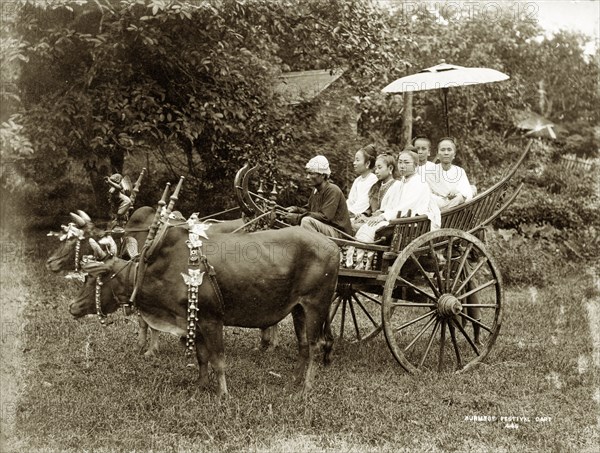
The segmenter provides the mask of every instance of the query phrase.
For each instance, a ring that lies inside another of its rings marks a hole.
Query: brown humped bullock
[[[92,255],[93,251],[88,241],[91,238],[97,241],[105,234],[104,230],[97,228],[86,213],[79,210],[77,214],[71,214],[74,224],[69,225],[68,230],[61,235],[53,234],[61,237],[60,245],[50,256],[46,263],[47,269],[53,272],[75,271],[75,259],[81,260],[84,255]],[[124,239],[123,244],[127,243],[128,238],[134,238],[137,250],[141,250],[156,212],[154,208],[148,206],[144,206],[135,210],[130,217],[125,227]],[[148,326],[143,319],[139,318],[139,325],[137,346],[140,353],[144,350],[148,340],[148,348],[144,354],[145,357],[155,357],[158,350],[158,333]],[[214,233],[230,233],[244,225],[242,219],[221,222],[217,221],[210,222],[209,232]],[[276,328],[261,332],[261,342],[264,347],[274,347],[276,340]],[[122,246],[118,256],[122,258],[132,258],[136,252],[129,252]],[[76,250],[79,246],[79,253],[76,258]]]
[[[278,230],[264,231],[239,235],[209,234],[209,239],[202,238],[202,250],[213,267],[223,299],[222,307],[207,273],[198,289],[198,314],[196,344],[196,354],[200,370],[200,382],[203,387],[208,383],[208,362],[212,365],[217,377],[219,395],[228,394],[224,371],[223,342],[223,325],[253,328],[264,328],[274,325],[291,313],[299,346],[299,360],[295,375],[299,381],[304,373],[304,393],[311,388],[314,371],[314,357],[320,342],[324,340],[324,363],[329,364],[333,341],[328,315],[336,285],[339,266],[339,248],[325,236],[296,227]],[[188,230],[183,228],[170,228],[148,264],[143,284],[137,295],[136,304],[143,319],[155,329],[181,336],[187,335],[188,288],[181,275],[188,273]],[[115,311],[120,304],[127,301],[133,289],[136,263],[116,258],[109,258],[103,262],[97,261],[86,264],[86,269],[92,277],[101,277],[100,306],[105,314]],[[96,313],[95,292],[95,278],[89,278],[78,298],[70,307],[71,314],[76,317]]]

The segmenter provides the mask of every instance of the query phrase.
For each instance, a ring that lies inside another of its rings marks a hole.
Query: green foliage
[[[359,93],[379,85],[395,55],[390,44],[385,14],[368,2],[356,0],[275,2],[264,0],[210,2],[202,3],[129,0],[122,2],[64,2],[49,9],[31,2],[23,5],[13,27],[21,40],[19,89],[22,95],[23,131],[36,150],[39,162],[65,165],[68,160],[76,160],[85,165],[96,193],[103,190],[102,177],[111,171],[121,171],[127,155],[148,151],[174,173],[188,176],[187,191],[214,196],[223,192],[245,160],[252,159],[266,164],[268,175],[275,171],[277,153],[291,141],[290,124],[297,124],[293,113],[273,88],[280,71],[343,67],[347,69],[345,76]],[[36,183],[44,184],[38,173]]]
[[[524,178],[526,185],[520,194],[510,207],[503,213],[499,220],[499,225],[506,228],[517,228],[523,224],[542,225],[546,223],[556,228],[566,229],[581,230],[591,226],[600,226],[600,198],[597,191],[597,185],[594,172],[582,171],[565,171],[561,163],[548,164],[540,174],[531,174]]]
[[[31,196],[41,196],[40,206],[51,201],[45,194],[66,191],[57,182],[73,162],[86,171],[77,183],[92,186],[99,215],[105,215],[105,174],[125,169],[127,161],[150,161],[156,173],[152,177],[152,197],[166,181],[186,175],[182,200],[189,200],[187,208],[207,214],[233,205],[231,185],[235,172],[248,160],[263,164],[261,179],[280,183],[281,203],[305,200],[304,163],[315,153],[325,154],[331,161],[335,182],[346,189],[353,176],[349,166],[355,149],[370,141],[395,149],[404,146],[400,141],[402,97],[382,95],[381,88],[396,78],[438,63],[440,58],[459,65],[493,67],[510,75],[510,81],[450,89],[448,98],[451,134],[459,139],[458,160],[479,187],[488,187],[500,177],[500,170],[516,159],[522,146],[508,141],[514,131],[513,110],[535,109],[559,122],[564,121],[568,136],[560,145],[560,151],[591,157],[598,151],[593,125],[598,122],[597,60],[584,58],[579,34],[560,33],[551,38],[536,39],[540,31],[533,18],[504,11],[492,20],[483,13],[467,17],[436,17],[426,8],[398,10],[394,15],[369,0],[284,0],[229,0],[209,2],[135,0],[100,2],[23,2],[17,17],[2,26],[3,77],[11,82],[3,103],[22,116],[11,116],[3,109],[1,133],[4,160],[26,155],[33,157],[14,166],[11,178],[1,177],[5,188],[39,187]],[[500,220],[507,227],[543,222],[570,228],[594,221],[593,202],[580,200],[572,210],[566,194],[549,193],[544,183],[532,183],[533,190],[524,190],[515,207]],[[344,76],[311,104],[290,107],[273,88],[278,75],[287,71],[345,67]],[[414,134],[427,134],[434,142],[445,134],[441,92],[431,91],[414,94]],[[538,89],[542,80],[547,97],[540,99]],[[353,134],[357,115],[360,138]],[[552,73],[541,73],[539,68],[553,68]]]
[[[519,231],[511,229],[486,230],[486,244],[500,267],[504,284],[510,285],[531,285],[541,287],[555,281],[555,277],[561,267],[564,271],[566,255],[564,248],[559,247],[559,242],[564,239],[560,231],[548,224],[540,226],[529,224],[523,224]],[[573,262],[568,265],[573,267]]]

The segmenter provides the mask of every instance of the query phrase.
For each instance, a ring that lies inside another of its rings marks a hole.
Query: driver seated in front
[[[290,223],[335,238],[341,238],[345,235],[352,236],[352,230],[347,203],[343,193],[339,187],[329,181],[331,173],[328,161],[325,156],[319,155],[311,159],[306,165],[307,178],[314,188],[306,206],[302,207],[292,206],[287,208],[287,213],[284,218]]]

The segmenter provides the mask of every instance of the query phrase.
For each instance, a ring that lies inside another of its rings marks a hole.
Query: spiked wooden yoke
[[[467,202],[442,212],[441,217],[441,228],[451,228],[476,234],[494,221],[513,201],[517,197],[524,184],[514,187],[510,185],[510,180],[522,163],[529,151],[532,142],[530,141],[515,165],[504,175],[502,179],[491,187]],[[384,233],[384,238],[380,241],[390,245],[367,244],[350,240],[331,238],[344,251],[349,246],[375,252],[376,259],[379,263],[375,270],[359,270],[341,267],[339,275],[349,277],[377,277],[384,273],[401,251],[413,241],[430,230],[430,221],[425,215],[392,220]]]
[[[262,188],[262,182],[257,194],[249,190],[249,184],[250,176],[255,173],[259,166],[250,167],[247,162],[237,173],[234,180],[234,189],[237,200],[244,216],[252,218],[271,212],[274,214],[277,213],[285,212],[285,208],[279,205],[274,201],[277,195],[276,186],[274,183],[273,188],[268,197],[264,196],[265,195]],[[290,225],[280,220],[274,220],[272,228],[283,228]]]

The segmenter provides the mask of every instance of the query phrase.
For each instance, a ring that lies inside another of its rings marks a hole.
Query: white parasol
[[[447,135],[449,135],[449,129],[447,99],[447,93],[449,88],[478,84],[490,83],[509,79],[508,75],[490,68],[472,68],[443,63],[425,69],[415,74],[403,77],[394,81],[381,90],[386,93],[400,93],[441,89],[444,95],[444,109]]]

